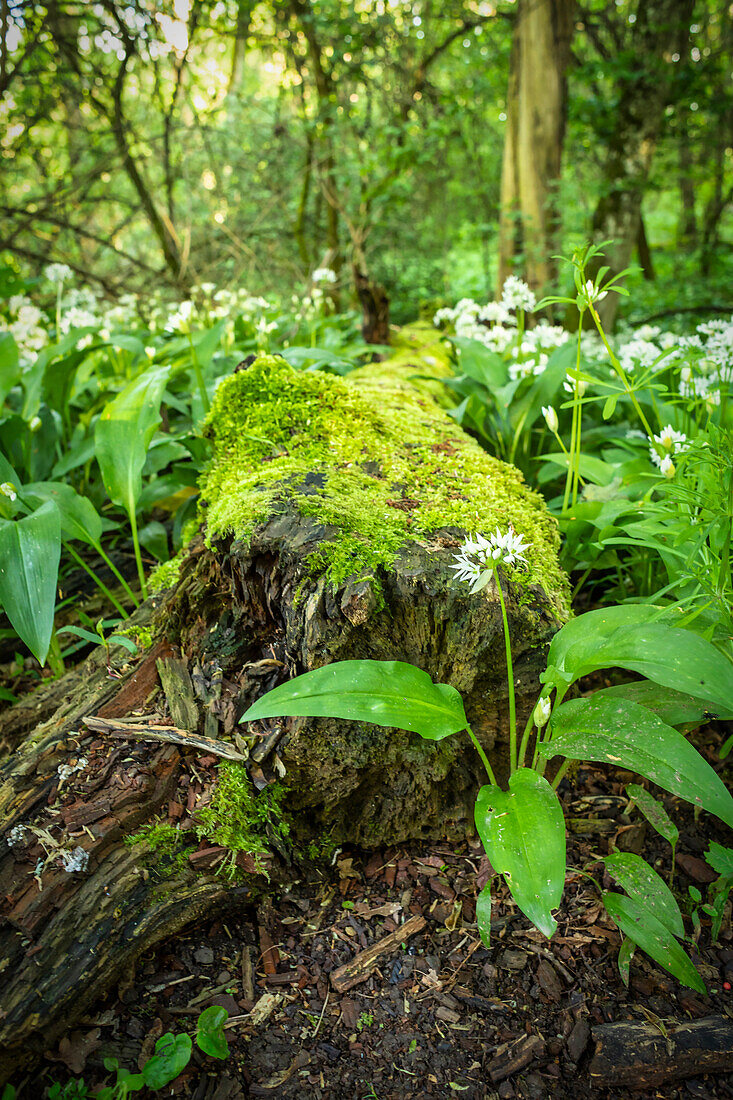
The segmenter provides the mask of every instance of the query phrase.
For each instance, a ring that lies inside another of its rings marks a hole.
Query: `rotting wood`
[[[592,1027],[592,1036],[596,1043],[596,1050],[590,1065],[590,1076],[595,1085],[609,1086],[622,1085],[635,1089],[650,1088],[667,1082],[708,1073],[724,1073],[733,1071],[733,1020],[723,1016],[710,1016],[692,1021],[664,1021],[664,1035],[660,1028],[646,1022],[624,1020]]]
[[[337,992],[344,993],[367,979],[381,956],[394,950],[426,926],[426,919],[419,914],[413,916],[397,929],[357,955],[347,963],[332,972],[330,976],[331,983]]]
[[[315,838],[374,847],[410,838],[461,837],[472,827],[475,792],[485,779],[479,759],[460,736],[429,744],[404,731],[331,720],[282,719],[238,728],[237,719],[256,698],[296,673],[340,659],[409,660],[461,691],[473,729],[488,750],[506,738],[507,703],[501,616],[497,595],[489,589],[474,599],[452,581],[451,558],[468,532],[462,527],[418,529],[417,491],[403,492],[390,465],[360,459],[331,467],[334,448],[328,443],[324,468],[310,470],[293,500],[286,461],[311,420],[289,421],[286,440],[257,466],[281,478],[269,513],[247,538],[221,537],[206,548],[200,535],[189,545],[177,584],[158,609],[156,646],[136,659],[113,650],[111,673],[103,647],[55,686],[41,688],[31,708],[21,707],[20,743],[0,770],[0,833],[22,826],[29,835],[0,849],[0,1079],[53,1044],[141,952],[168,933],[249,897],[249,888],[216,880],[209,865],[221,856],[215,838],[202,838],[198,853],[180,862],[123,841],[156,820],[195,836],[197,797],[211,794],[216,743],[230,737],[236,743],[227,756],[247,769],[256,791],[278,779],[284,783],[296,846]],[[507,577],[505,594],[513,639],[520,722],[535,702],[544,648],[563,618],[565,591],[556,564],[556,529],[539,500],[526,489],[519,474],[486,456],[441,409],[429,390],[416,392],[408,377],[421,367],[418,359],[385,366],[385,383],[372,377],[357,399],[342,395],[347,407],[365,409],[373,425],[389,402],[399,429],[392,437],[403,471],[422,470],[421,506],[430,511],[441,484],[476,516],[499,484],[497,522],[511,523],[518,508],[547,556],[548,570],[520,585]],[[354,476],[358,486],[375,484],[384,500],[385,523],[404,522],[404,543],[377,568],[337,580],[317,565],[319,553],[339,542],[338,507],[327,521],[320,513],[323,487],[331,475],[336,486]],[[164,729],[157,661],[189,669],[184,719]],[[325,387],[317,400],[329,410],[330,388],[344,382],[294,374],[295,383]],[[212,757],[201,780],[181,750],[192,748]],[[266,890],[273,892],[290,871],[273,855]],[[63,862],[81,848],[87,869],[66,872]],[[414,932],[423,918],[413,918],[394,933],[395,945]],[[403,440],[417,420],[421,442]],[[12,731],[15,707],[5,714],[3,730]],[[92,732],[82,718],[111,723]],[[146,729],[158,734],[151,745],[142,741]],[[370,950],[389,950],[389,938]],[[150,713],[154,693],[161,713]]]
[[[91,731],[129,740],[147,740],[174,744],[185,750],[196,750],[209,753],[234,762],[246,762],[250,757],[235,750],[229,743],[216,739],[198,735],[176,727],[167,725],[128,723],[100,718],[95,716],[81,719]]]
[[[195,733],[199,724],[199,712],[194,696],[194,686],[185,661],[177,658],[162,658],[157,661],[157,667],[163,690],[174,725],[190,733]]]

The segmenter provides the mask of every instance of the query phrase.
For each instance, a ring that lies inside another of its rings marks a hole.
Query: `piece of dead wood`
[[[245,762],[248,758],[225,742],[191,733],[178,727],[153,724],[145,725],[93,716],[83,718],[84,724],[94,732],[105,734],[129,740],[149,740],[175,744],[184,749],[204,751],[234,762]]]
[[[619,1021],[592,1027],[592,1035],[597,1045],[590,1067],[590,1077],[604,1085],[622,1085],[641,1089],[704,1073],[719,1073],[733,1071],[733,1020],[722,1016],[711,1016],[692,1021],[664,1023],[665,1034],[654,1024],[637,1021]]]
[[[199,713],[194,694],[194,686],[185,660],[172,657],[159,659],[156,664],[171,716],[175,725],[191,733],[195,733],[199,723]]]
[[[409,919],[394,932],[389,934],[370,947],[356,955],[354,958],[331,973],[330,980],[335,990],[340,993],[347,991],[367,979],[380,956],[392,950],[425,927],[427,921],[421,915],[415,915]]]
[[[544,1041],[537,1035],[523,1035],[518,1039],[502,1044],[496,1051],[489,1065],[489,1074],[493,1083],[498,1083],[524,1069],[535,1059],[539,1059],[544,1055],[545,1049]]]

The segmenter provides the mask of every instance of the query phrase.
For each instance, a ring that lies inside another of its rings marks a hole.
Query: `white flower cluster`
[[[46,266],[44,270],[44,275],[47,280],[53,284],[58,285],[62,284],[66,281],[73,277],[73,271],[69,266],[63,263],[53,263]]]
[[[495,533],[487,538],[480,534],[464,542],[459,553],[454,555],[455,563],[450,567],[455,570],[457,580],[470,582],[472,594],[483,588],[491,572],[500,564],[514,566],[520,563],[526,564],[525,551],[529,549],[529,544],[510,526],[503,534],[497,526]]]
[[[327,267],[321,267],[323,268],[318,268],[312,273],[311,278],[312,282],[315,283],[335,284],[337,281],[337,275],[333,270]]]
[[[625,373],[632,373],[636,367],[651,367],[663,353],[663,349],[650,340],[640,338],[637,333],[632,340],[621,346],[618,352],[619,361]]]
[[[64,851],[61,853],[62,869],[68,873],[82,872],[87,869],[89,862],[89,852],[80,846],[78,846],[71,851]]]
[[[41,310],[33,304],[29,298],[23,295],[14,295],[8,301],[8,311],[10,315],[10,321],[8,328],[12,335],[18,348],[21,358],[27,360],[31,358],[48,343],[48,335],[46,329],[41,325],[45,320]]]
[[[101,320],[99,312],[99,303],[93,292],[87,288],[72,288],[63,299],[60,317],[60,332],[65,335],[75,329],[86,327],[98,328],[101,324]],[[87,345],[91,340],[91,333],[85,341]]]
[[[673,461],[673,456],[682,452],[689,447],[689,441],[686,435],[675,430],[671,425],[666,425],[659,434],[655,434],[649,448],[651,460],[660,470],[663,475],[669,478],[673,477],[676,471]]]
[[[503,284],[501,304],[508,310],[517,310],[532,311],[536,304],[536,297],[526,282],[515,276],[510,275]]]
[[[8,498],[13,502],[17,499],[17,491],[15,485],[11,482],[0,483],[0,494]]]

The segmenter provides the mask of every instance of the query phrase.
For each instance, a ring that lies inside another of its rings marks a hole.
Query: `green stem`
[[[494,573],[496,580],[502,615],[506,657],[509,704],[510,730],[510,776],[517,769],[517,742],[516,719],[516,707],[510,635],[506,607],[498,573],[496,569]]]
[[[203,375],[193,342],[189,331],[188,337],[191,350],[193,365],[203,409],[204,416],[207,415],[210,409],[210,403],[205,386]]]
[[[140,548],[136,515],[134,509],[131,509],[129,513],[134,550],[138,574],[143,600],[147,598],[147,589]]]
[[[47,665],[51,670],[54,677],[60,677],[65,671],[65,667],[55,627],[52,631],[49,648],[46,660]]]
[[[124,618],[129,618],[129,614],[106,586],[101,579],[96,573],[83,559],[76,551],[70,543],[65,542],[64,547],[74,560],[84,569],[107,599]]]
[[[531,731],[534,726],[534,708],[529,716],[521,739],[517,764],[518,768],[524,767],[525,757]]]
[[[481,760],[484,766],[490,781],[493,785],[497,785],[495,777],[492,769],[485,752],[474,733],[471,727],[467,724],[466,729]]]
[[[572,761],[566,759],[559,768],[553,780],[552,786],[555,791],[564,777]]]
[[[622,382],[624,389],[643,425],[649,440],[652,441],[654,434],[637,399],[633,388],[629,385],[628,380],[620,362],[611,348],[595,308],[591,304],[590,311],[613,366]]]
[[[120,582],[129,598],[130,598],[136,608],[140,606],[140,601],[136,596],[123,576],[106,553],[100,544],[93,544],[94,548],[116,577]]]

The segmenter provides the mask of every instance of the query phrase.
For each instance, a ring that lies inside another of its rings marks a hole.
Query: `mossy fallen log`
[[[507,694],[501,615],[495,587],[473,596],[453,580],[452,559],[466,533],[512,527],[530,544],[526,570],[503,578],[512,637],[520,721],[535,701],[546,644],[568,613],[568,589],[557,563],[558,533],[540,498],[526,488],[519,472],[487,456],[441,407],[441,385],[412,377],[447,371],[441,347],[420,331],[389,360],[343,378],[295,371],[279,358],[263,357],[221,383],[207,425],[213,457],[202,484],[204,531],[192,541],[154,616],[155,647],[134,660],[120,650],[112,681],[99,655],[65,682],[60,709],[51,716],[52,691],[37,700],[43,723],[24,737],[0,772],[0,905],[0,1082],[17,1062],[53,1043],[149,944],[196,918],[248,897],[248,879],[266,865],[273,889],[285,866],[309,846],[390,844],[418,837],[458,837],[472,830],[474,793],[485,778],[477,755],[460,734],[434,745],[406,732],[334,720],[274,720],[243,728],[237,720],[257,696],[292,675],[340,659],[368,658],[408,660],[461,691],[471,723],[500,775],[507,732]],[[222,740],[234,744],[229,760],[219,764]],[[225,865],[235,880],[215,874]],[[28,707],[18,714],[28,728]]]

